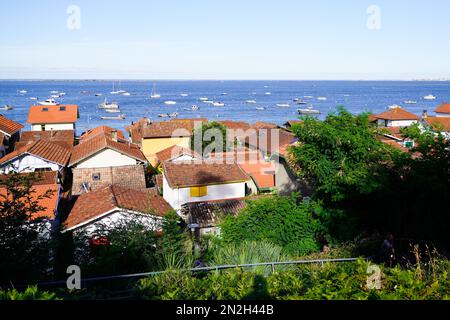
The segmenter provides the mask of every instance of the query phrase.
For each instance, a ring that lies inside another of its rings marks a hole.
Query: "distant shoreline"
[[[364,80],[366,79],[359,80],[337,79],[333,80],[325,79],[276,79],[229,79],[223,80],[225,79],[39,79],[0,79],[0,81],[7,82],[109,82],[113,81],[138,82],[170,82],[175,81],[198,82],[268,82],[266,81],[273,82],[450,82],[450,79],[413,79],[409,80],[401,79],[389,79],[385,80],[381,79]]]

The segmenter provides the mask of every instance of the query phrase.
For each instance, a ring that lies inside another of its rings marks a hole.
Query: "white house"
[[[177,162],[166,161],[163,165],[163,197],[175,210],[179,211],[184,204],[192,202],[222,200],[227,199],[242,198],[246,196],[247,184],[251,181],[247,174],[236,164],[230,164],[213,162],[193,161],[183,162],[175,161]]]
[[[60,105],[56,106],[31,106],[29,112],[27,123],[31,125],[31,130],[34,131],[69,130],[75,130],[76,126],[75,125],[79,116],[78,109],[78,105]]]
[[[377,115],[375,117],[378,121],[378,125],[384,127],[406,127],[410,126],[419,122],[420,118],[416,115],[407,111],[400,107],[392,107],[387,111]]]
[[[0,159],[0,173],[7,174],[13,171],[18,172],[25,173],[29,172],[62,171],[66,166],[70,158],[71,150],[69,149],[54,143],[42,140],[38,140],[34,142],[17,149],[11,153]]]
[[[90,235],[94,235],[99,228],[112,228],[118,224],[130,222],[139,222],[146,226],[149,230],[160,231],[162,227],[163,216],[167,213],[172,210],[168,203],[152,189],[135,190],[115,185],[111,185],[83,194],[77,197],[73,206],[69,213],[67,218],[63,223],[63,232],[74,231],[72,232],[83,231]]]
[[[450,117],[450,103],[444,103],[437,107],[437,109],[435,111],[437,117]]]

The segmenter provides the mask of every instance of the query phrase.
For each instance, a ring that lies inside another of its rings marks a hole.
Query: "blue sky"
[[[450,77],[450,0],[371,0],[322,0],[312,1],[290,0],[158,0],[16,0],[12,1],[0,1],[0,78],[129,79],[401,79]],[[381,28],[373,31],[366,26],[370,15],[366,11],[371,4],[380,7]],[[68,14],[67,9],[71,4],[80,7],[80,30],[70,30],[67,26]]]

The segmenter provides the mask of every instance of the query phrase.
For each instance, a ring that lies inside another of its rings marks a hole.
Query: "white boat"
[[[20,90],[19,93],[22,94],[26,94],[29,92],[26,90]]]
[[[308,103],[304,101],[304,100],[296,98],[295,100],[294,98],[294,102],[299,105],[304,105]]]
[[[159,114],[158,117],[162,118],[169,117],[169,114]]]
[[[403,102],[406,104],[417,104],[417,101],[413,100],[407,100]]]
[[[285,104],[281,103],[276,105],[278,107],[289,107],[290,105],[286,103]]]
[[[53,99],[46,99],[45,101],[37,102],[42,106],[56,106],[60,104],[58,103]]]
[[[0,110],[5,110],[6,111],[13,110],[13,107],[9,105],[5,105],[2,107],[0,107]]]
[[[52,98],[56,99],[60,97],[60,96],[56,94],[57,95],[51,95],[51,99]]]
[[[110,93],[110,94],[115,95],[119,94],[120,92],[115,89],[115,85],[113,82],[113,89]]]
[[[387,108],[393,110],[391,109],[396,109],[403,108],[399,105],[397,105],[395,104],[390,106]]]
[[[170,119],[171,118],[175,118],[178,117],[179,114],[176,112],[169,114]]]
[[[221,102],[215,102],[214,101],[213,106],[218,107],[224,107],[225,105],[225,103]]]
[[[255,100],[246,100],[245,103],[250,104],[255,104],[258,102]]]
[[[192,105],[191,110],[196,111],[200,109],[197,105]]]
[[[96,98],[97,97],[103,96],[103,94],[99,93],[95,94]]]
[[[101,119],[104,120],[125,120],[125,115],[121,114],[122,115],[114,116],[101,116]]]
[[[187,97],[190,95],[186,93],[182,93],[181,96],[182,97]]]
[[[175,105],[178,103],[174,101],[165,101],[164,104],[169,105]]]
[[[150,96],[151,99],[157,99],[161,98],[161,95],[157,93],[156,88],[156,84],[153,84],[152,92]]]
[[[50,94],[57,94],[60,92],[58,91],[50,91]]]
[[[127,92],[122,93],[123,96],[131,96],[131,94]]]
[[[201,101],[208,101],[209,99],[210,98],[202,97],[198,99]]]
[[[271,95],[273,93],[269,92],[266,92],[265,95]]]
[[[313,109],[312,107],[309,107],[305,109],[299,109],[297,110],[299,114],[307,114],[305,115],[312,114],[320,114],[322,113],[318,110]]]
[[[267,108],[261,107],[256,107],[256,110],[261,111],[266,109]]]
[[[61,92],[60,91],[59,96],[64,96],[67,94],[65,92]]]
[[[322,101],[327,101],[327,98],[325,97],[318,97],[317,100]]]
[[[304,98],[311,99],[315,98],[312,96],[304,96]]]
[[[202,101],[207,104],[212,104],[210,105],[214,104],[214,102],[209,100],[205,100],[207,101]]]
[[[98,105],[99,108],[103,109],[114,110],[118,110],[120,108],[117,102],[108,103],[106,97],[104,101],[104,102]]]
[[[36,97],[30,97],[30,100],[36,101],[39,99]]]
[[[228,95],[228,93],[223,93],[220,95],[224,96]]]
[[[423,99],[426,100],[436,100],[436,96],[435,96],[431,94],[430,95],[424,96]]]

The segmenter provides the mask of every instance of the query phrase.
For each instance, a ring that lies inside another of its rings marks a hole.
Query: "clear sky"
[[[125,79],[401,79],[450,77],[450,1],[446,0],[275,0],[24,0],[5,1],[0,2],[0,78],[4,78]],[[80,10],[79,20],[76,14],[67,14],[69,5],[76,5]],[[368,10],[371,5],[376,5],[380,13]]]

